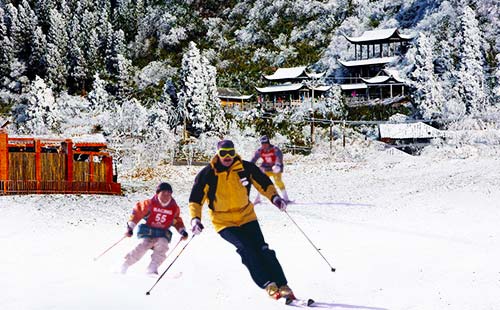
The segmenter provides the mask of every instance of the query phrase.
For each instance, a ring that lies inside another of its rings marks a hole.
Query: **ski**
[[[286,305],[302,307],[313,307],[315,302],[313,299],[300,299],[293,297],[289,297],[291,298],[285,298],[285,303]]]

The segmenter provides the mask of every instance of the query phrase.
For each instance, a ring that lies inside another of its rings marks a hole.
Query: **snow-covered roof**
[[[105,138],[102,134],[87,134],[83,135],[75,136],[71,137],[71,139],[73,142],[74,143],[102,143],[106,144],[107,142]]]
[[[242,100],[246,100],[250,99],[253,95],[242,95],[238,90],[231,88],[218,88],[218,97],[221,99],[229,99]]]
[[[394,69],[383,69],[384,72],[389,76],[393,78],[398,82],[404,83],[406,81],[400,76],[398,71]]]
[[[443,136],[443,132],[433,127],[428,125],[421,122],[417,122],[415,123],[389,124],[379,124],[379,128],[380,138],[401,139],[424,138],[433,138]]]
[[[271,75],[264,75],[264,77],[268,80],[275,80],[292,79],[297,78],[306,73],[304,73],[306,66],[299,66],[301,67],[283,68],[279,68]]]
[[[309,78],[314,79],[319,79],[323,77],[326,73],[326,71],[319,73],[307,73],[306,71],[306,74]]]
[[[225,99],[242,100],[246,100],[250,99],[253,95],[249,95],[233,96],[227,96],[219,95],[220,100],[221,99]]]
[[[323,77],[327,73],[325,72],[317,73],[313,72],[309,73],[305,71],[307,67],[305,66],[298,66],[300,67],[284,68],[279,68],[271,75],[264,75],[265,79],[274,81],[279,80],[286,80],[302,78],[304,79],[308,78],[313,79],[318,79]]]
[[[396,56],[390,56],[392,57],[387,57],[375,58],[359,60],[347,61],[342,60],[338,59],[339,63],[346,67],[366,66],[369,65],[384,64],[392,62],[397,60],[399,58]]]
[[[318,86],[313,86],[315,87],[308,86],[309,89],[317,91],[321,91],[325,92],[332,88],[332,85],[322,85]]]
[[[344,35],[347,40],[352,43],[358,43],[378,41],[386,41],[390,39],[409,40],[413,38],[412,36],[400,34],[398,28],[389,28],[387,29],[378,29],[374,30],[366,31],[360,36],[356,37],[346,36]]]
[[[367,87],[368,86],[364,83],[358,83],[354,84],[340,84],[341,91],[342,90],[351,90],[362,89],[366,89]]]
[[[261,93],[270,93],[281,92],[294,91],[298,90],[304,86],[302,83],[296,83],[294,84],[287,84],[279,85],[264,87],[255,87],[258,92]]]

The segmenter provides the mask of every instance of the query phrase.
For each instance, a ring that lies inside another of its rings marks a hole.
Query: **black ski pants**
[[[287,281],[281,266],[277,259],[274,251],[269,248],[267,243],[265,243],[264,238],[257,220],[235,227],[228,227],[219,232],[220,236],[235,246],[237,253],[241,256],[242,262],[248,269],[253,280],[259,287],[263,288],[270,282],[274,282],[279,286],[287,284]]]

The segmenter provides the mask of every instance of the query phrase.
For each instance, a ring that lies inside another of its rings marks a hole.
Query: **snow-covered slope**
[[[435,310],[452,309],[497,309],[500,290],[500,228],[500,159],[477,152],[472,155],[451,157],[435,152],[413,157],[396,152],[376,151],[361,159],[341,160],[328,160],[329,155],[319,154],[299,159],[289,159],[284,177],[290,196],[298,202],[289,206],[288,213],[322,252],[337,271],[333,274],[326,263],[285,214],[280,212],[269,203],[260,204],[256,208],[266,240],[277,253],[291,286],[299,297],[315,298],[318,307],[329,309],[397,310],[402,309]],[[122,237],[128,215],[135,201],[149,197],[151,191],[140,191],[123,197],[46,195],[0,197],[1,216],[0,221],[0,308],[7,310],[28,309],[81,310],[114,309],[285,309],[283,303],[269,299],[263,291],[254,285],[235,250],[215,233],[205,217],[205,231],[193,240],[149,296],[144,295],[157,280],[143,274],[149,259],[148,254],[125,275],[115,273],[123,256],[136,244],[137,238],[126,239],[94,263],[93,258]],[[168,167],[165,174],[174,188],[174,196],[181,205],[185,221],[189,221],[186,204],[194,176],[201,167]],[[159,272],[164,270],[180,250],[180,245],[166,261]],[[134,184],[140,189],[148,185]],[[172,246],[178,241],[176,234]]]

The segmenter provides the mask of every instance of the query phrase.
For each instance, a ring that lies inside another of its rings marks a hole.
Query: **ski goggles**
[[[220,148],[218,151],[218,153],[219,157],[224,158],[228,157],[230,158],[234,158],[236,157],[236,153],[234,148]]]

